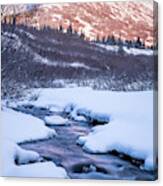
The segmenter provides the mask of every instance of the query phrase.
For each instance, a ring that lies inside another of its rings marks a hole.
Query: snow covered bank
[[[69,117],[74,120],[79,121],[83,121],[91,123],[95,125],[98,124],[104,124],[109,122],[110,120],[110,115],[108,114],[101,113],[97,113],[87,109],[88,108],[81,108],[73,104],[69,104],[67,105],[66,105],[63,112],[67,114],[68,116]]]
[[[39,154],[33,151],[25,150],[21,148],[17,145],[14,143],[7,141],[3,147],[2,152],[2,160],[3,158],[2,167],[2,176],[8,176],[27,177],[44,177],[63,178],[67,178],[67,174],[65,170],[63,168],[59,167],[58,167],[52,162],[39,162],[40,157]]]
[[[37,140],[41,139],[54,137],[56,134],[55,130],[46,127],[43,121],[30,115],[29,115],[14,111],[10,109],[3,109],[1,113],[2,119],[2,123],[3,123],[2,127],[3,133],[3,137],[4,139],[8,139],[16,143],[22,142],[26,141]]]
[[[75,105],[74,108],[85,108],[92,111],[94,113],[105,113],[104,116],[110,116],[109,124],[95,127],[91,133],[87,136],[81,137],[79,138],[78,142],[83,145],[83,148],[88,151],[94,153],[106,153],[109,151],[116,150],[121,153],[127,154],[134,158],[141,159],[145,160],[144,168],[148,170],[153,170],[156,166],[156,160],[153,143],[154,138],[153,129],[155,127],[153,121],[153,91],[135,92],[120,92],[100,91],[96,91],[89,88],[64,88],[62,89],[37,89],[33,91],[37,94],[39,92],[40,94],[37,100],[29,103],[38,106],[47,106],[51,104],[57,105],[64,109],[68,105]],[[71,115],[76,114],[72,112],[75,111],[69,107]]]
[[[153,136],[152,138],[153,130],[153,126],[147,123],[146,124],[142,123],[137,123],[137,121],[132,121],[132,124],[130,121],[122,120],[116,120],[102,127],[96,127],[88,136],[80,137],[79,138],[77,142],[84,147],[83,148],[83,149],[89,152],[94,153],[106,153],[110,151],[116,150],[117,152],[125,154],[137,159],[144,160],[145,160],[144,164],[144,168],[147,170],[151,170],[155,169],[156,163],[154,158],[153,149],[154,149],[153,144]]]
[[[39,154],[33,151],[25,150],[19,147],[16,143],[22,142],[42,139],[54,137],[56,134],[55,130],[46,127],[43,121],[30,115],[29,115],[14,111],[10,109],[3,107],[3,110],[1,111],[2,121],[2,130],[3,132],[1,137],[2,145],[1,153],[2,160],[2,164],[1,176],[7,176],[30,177],[43,177],[64,178],[68,178],[66,171],[62,168],[57,166],[52,162],[40,162],[40,158]]]
[[[59,109],[63,111],[67,105],[72,105],[77,108],[84,108],[92,111],[95,113],[99,113],[106,114],[110,115],[111,120],[119,118],[128,119],[132,118],[136,120],[141,118],[150,122],[153,118],[153,91],[135,92],[124,92],[100,91],[94,90],[90,88],[84,88],[61,88],[33,89],[31,91],[32,93],[38,95],[38,99],[35,101],[25,101],[18,104],[29,104],[40,107],[50,107],[54,105],[58,105]],[[129,116],[134,115],[131,117]]]

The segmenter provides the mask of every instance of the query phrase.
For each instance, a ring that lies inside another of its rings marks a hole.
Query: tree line
[[[156,48],[153,46],[149,46],[151,47],[146,46],[143,40],[138,36],[136,40],[124,40],[119,37],[120,38],[117,38],[113,35],[103,36],[101,39],[98,34],[96,38],[96,39],[93,40],[94,43],[108,45],[115,46],[115,45],[120,47],[127,46],[125,47],[129,48],[147,49],[148,48],[152,49]],[[76,30],[74,30],[71,23],[67,28],[66,33],[71,34],[75,34],[79,36],[81,38],[85,40],[86,38],[86,37],[83,31],[82,30],[79,34]],[[58,29],[60,32],[64,32],[62,31],[64,30],[61,24]]]

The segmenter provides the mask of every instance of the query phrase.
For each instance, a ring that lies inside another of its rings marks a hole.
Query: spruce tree
[[[62,32],[63,32],[63,28],[61,24],[59,27],[59,31]]]
[[[72,27],[71,23],[67,29],[67,33],[68,33],[72,34],[73,30]]]

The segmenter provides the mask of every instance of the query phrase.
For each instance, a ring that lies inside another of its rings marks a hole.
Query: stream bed
[[[154,180],[155,176],[155,172],[142,170],[140,167],[141,161],[134,160],[126,156],[124,156],[115,152],[104,154],[91,154],[84,151],[81,146],[77,145],[76,140],[77,142],[78,137],[87,134],[91,131],[92,125],[88,123],[84,122],[78,122],[70,120],[69,125],[61,126],[48,126],[51,128],[56,130],[57,134],[54,138],[41,140],[29,142],[18,144],[23,148],[28,150],[32,150],[38,152],[44,161],[53,161],[57,166],[61,166],[65,168],[69,177],[73,179],[109,179],[116,180],[120,179],[135,180]],[[21,112],[30,114],[43,120],[45,116],[55,115],[54,114],[63,116],[63,113],[57,112],[53,112],[47,109],[48,108],[35,107],[31,105],[23,105],[13,109]]]

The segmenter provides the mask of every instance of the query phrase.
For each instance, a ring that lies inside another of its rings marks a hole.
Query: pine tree
[[[99,35],[97,35],[96,40],[97,43],[100,43],[100,39]]]
[[[135,47],[137,48],[141,48],[142,44],[141,39],[140,41],[140,37],[138,37],[135,43]]]
[[[106,44],[106,40],[105,36],[103,36],[102,41],[103,44]]]
[[[115,35],[112,35],[110,40],[111,44],[112,45],[116,45],[116,40],[114,36]]]
[[[63,32],[63,28],[61,24],[59,27],[59,31],[62,32]]]
[[[72,26],[71,23],[67,29],[67,33],[68,33],[72,34],[73,32]]]
[[[13,16],[12,23],[14,27],[16,24],[16,16],[14,14]]]
[[[83,31],[81,31],[80,38],[85,39],[85,33],[84,35]]]
[[[110,43],[110,39],[111,39],[109,35],[108,36],[106,42],[108,45]]]

